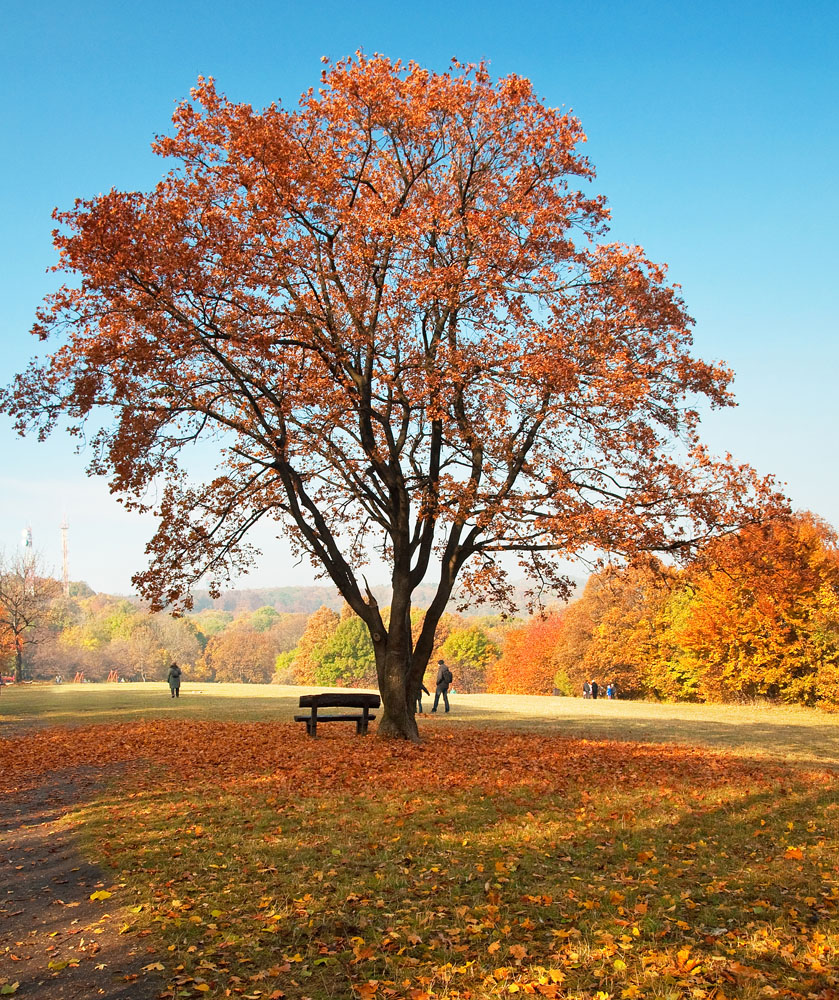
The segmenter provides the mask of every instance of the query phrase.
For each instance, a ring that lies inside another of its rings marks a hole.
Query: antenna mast
[[[67,534],[69,526],[65,515],[63,518],[61,526],[62,544],[63,572],[63,597],[69,598],[69,573],[68,550],[68,539]]]

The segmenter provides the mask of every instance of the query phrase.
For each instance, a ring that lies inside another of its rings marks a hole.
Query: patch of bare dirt
[[[0,798],[0,987],[7,993],[18,983],[11,995],[32,1000],[88,1000],[101,997],[110,1000],[154,1000],[165,988],[162,972],[148,967],[157,964],[155,952],[138,933],[119,934],[123,921],[113,876],[88,862],[78,847],[77,834],[62,819],[75,807],[85,802],[104,781],[99,769],[89,768],[51,773],[41,785]],[[113,896],[91,900],[92,893],[114,892]]]

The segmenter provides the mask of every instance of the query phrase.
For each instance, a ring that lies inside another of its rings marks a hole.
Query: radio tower
[[[69,575],[68,552],[68,543],[67,534],[69,526],[65,515],[63,518],[61,526],[62,544],[63,572],[63,597],[69,598]]]

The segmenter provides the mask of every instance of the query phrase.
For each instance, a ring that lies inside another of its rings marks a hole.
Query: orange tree
[[[62,590],[57,581],[48,576],[40,556],[28,549],[10,555],[0,552],[0,656],[5,649],[14,653],[14,678],[18,684],[23,678],[23,653],[26,646],[36,642],[43,627],[48,623],[52,603]]]
[[[653,692],[660,697],[662,693],[648,677],[651,655],[667,661],[665,634],[660,622],[662,611],[678,584],[678,574],[653,557],[619,568],[609,567],[591,576],[581,597],[565,609],[563,627],[553,654],[556,668],[569,679],[574,693],[580,693],[585,679],[596,679],[604,690],[610,681],[614,682],[621,697],[633,697]]]
[[[544,586],[564,590],[552,552],[668,550],[753,517],[771,490],[747,468],[712,460],[699,445],[694,397],[726,406],[730,371],[692,356],[689,318],[676,291],[640,248],[604,241],[608,213],[603,198],[582,192],[594,171],[579,149],[585,134],[576,118],[544,105],[524,78],[491,79],[485,67],[457,64],[441,73],[362,54],[324,68],[321,83],[291,108],[231,103],[204,78],[175,112],[173,132],[153,144],[174,166],[150,193],[111,191],[56,214],[59,267],[74,277],[41,308],[34,333],[65,338],[48,360],[19,375],[2,403],[21,429],[47,433],[64,417],[76,434],[90,417],[99,425],[91,471],[111,477],[112,490],[134,509],[144,509],[151,480],[164,483],[149,567],[134,582],[154,608],[187,602],[190,586],[207,574],[215,589],[254,558],[246,536],[259,519],[274,519],[331,580],[370,631],[384,706],[379,733],[417,739],[414,700],[456,579],[474,595],[505,592],[500,553],[517,551]],[[391,567],[391,616],[386,625],[358,570],[376,545]],[[218,474],[189,479],[185,451],[200,439],[217,451]],[[428,576],[436,589],[416,641],[411,634],[411,595]]]
[[[833,528],[813,514],[802,512],[764,525],[753,526],[706,546],[690,569],[686,583],[689,594],[684,613],[674,630],[675,645],[681,649],[683,657],[694,664],[699,692],[706,698],[767,696],[797,703],[835,705],[839,702],[835,683],[839,672],[837,596],[839,592],[839,541]]]
[[[554,661],[554,652],[560,640],[564,624],[564,614],[553,612],[544,617],[536,616],[523,625],[508,631],[500,658],[489,666],[487,689],[493,693],[539,695],[549,695],[553,692],[556,669]]]

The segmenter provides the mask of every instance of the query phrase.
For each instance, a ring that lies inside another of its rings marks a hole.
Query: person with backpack
[[[453,680],[453,675],[443,659],[438,661],[438,670],[436,680],[435,696],[432,713],[436,712],[440,697],[442,695],[445,707],[445,712],[448,713],[450,709],[448,697],[448,690]]]

